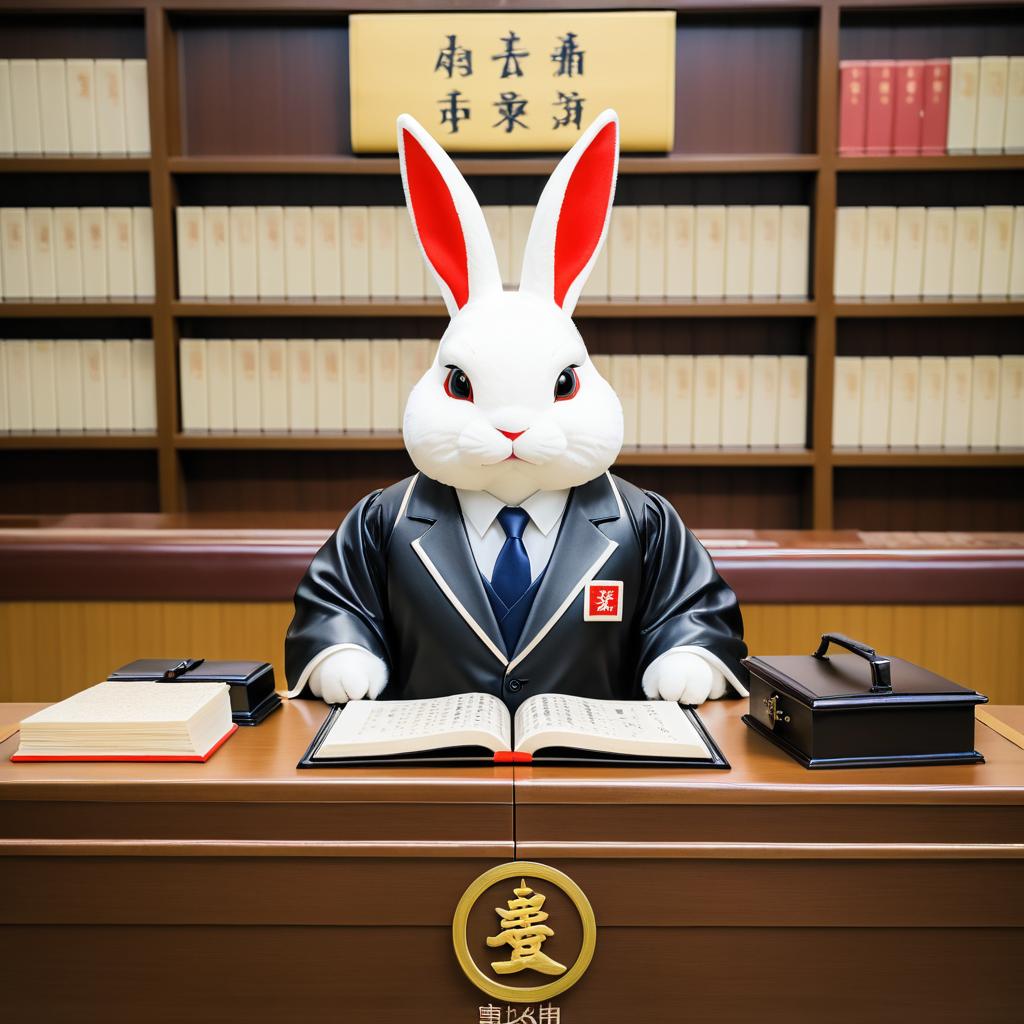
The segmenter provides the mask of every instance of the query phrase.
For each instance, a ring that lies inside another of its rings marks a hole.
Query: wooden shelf
[[[836,169],[841,172],[895,172],[1020,170],[1024,168],[1024,154],[996,154],[986,155],[886,156],[865,156],[837,157]]]
[[[0,318],[25,318],[38,317],[42,318],[123,317],[148,317],[153,315],[155,307],[153,302],[142,302],[97,299],[81,301],[70,300],[60,301],[35,300],[19,301],[0,301]]]
[[[835,450],[832,454],[833,465],[840,467],[993,467],[1024,467],[1024,450],[973,449],[926,450],[916,449]]]
[[[397,156],[324,156],[299,156],[203,157],[180,156],[168,158],[168,169],[175,174],[300,174],[339,175],[396,175],[400,172]],[[620,174],[812,173],[820,169],[820,158],[814,154],[751,154],[695,155],[679,154],[636,156],[625,154],[620,158]],[[547,176],[558,163],[558,156],[530,156],[456,157],[455,162],[465,176]]]
[[[814,464],[814,452],[807,449],[708,448],[703,449],[687,447],[645,448],[635,447],[622,450],[615,464],[625,466],[737,466],[750,467],[773,466],[809,466]]]
[[[0,174],[14,173],[148,173],[151,163],[149,157],[40,157],[8,157],[0,158]]]
[[[0,449],[6,450],[49,449],[98,449],[133,450],[144,449],[157,450],[159,441],[155,435],[145,434],[117,433],[103,434],[99,433],[65,434],[39,433],[24,434],[10,433],[0,433]]]
[[[922,300],[897,300],[851,301],[845,299],[835,305],[835,316],[840,317],[888,317],[895,318],[918,317],[1019,317],[1024,315],[1024,301],[965,299],[951,299],[934,301]]]
[[[372,300],[350,299],[346,300],[285,300],[259,301],[235,300],[180,300],[172,303],[172,312],[178,317],[289,317],[448,316],[445,307],[439,299]],[[738,300],[676,300],[672,299],[612,300],[585,299],[576,306],[575,317],[612,318],[698,317],[705,318],[752,317],[814,317],[816,309],[815,302],[794,300],[762,301]]]

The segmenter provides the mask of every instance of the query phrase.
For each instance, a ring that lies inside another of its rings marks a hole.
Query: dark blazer
[[[674,647],[697,646],[711,653],[734,681],[746,686],[742,621],[735,595],[717,574],[711,559],[665,499],[607,474],[572,490],[549,563],[515,649],[506,651],[465,531],[455,490],[420,474],[362,499],[314,558],[295,595],[295,614],[286,636],[286,672],[290,688],[305,683],[307,665],[321,652],[338,644],[357,643],[387,662],[390,680],[380,699],[414,699],[485,690],[499,697],[512,709],[536,693],[556,692],[608,699],[642,699],[641,678],[652,660]],[[584,586],[593,579],[622,581],[622,621],[584,621]]]

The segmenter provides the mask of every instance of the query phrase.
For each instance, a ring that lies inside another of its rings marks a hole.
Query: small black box
[[[112,680],[163,681],[170,683],[211,682],[228,683],[233,722],[242,725],[257,725],[282,704],[275,690],[274,668],[269,664],[244,661],[209,661],[202,659],[140,659],[116,669],[108,678]]]
[[[750,672],[750,710],[742,721],[811,769],[980,763],[985,760],[974,748],[974,705],[987,702],[986,697],[902,659],[882,657],[865,644],[836,633],[826,633],[813,656],[750,657],[742,662]],[[825,655],[831,642],[853,652],[835,657]]]

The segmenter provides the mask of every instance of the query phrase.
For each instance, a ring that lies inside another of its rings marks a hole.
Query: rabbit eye
[[[574,366],[568,366],[559,375],[556,381],[554,392],[555,401],[563,401],[573,398],[577,393],[579,389],[579,379]]]
[[[465,372],[456,366],[448,366],[449,371],[444,384],[445,392],[451,397],[458,400],[473,401],[473,395],[471,382]]]

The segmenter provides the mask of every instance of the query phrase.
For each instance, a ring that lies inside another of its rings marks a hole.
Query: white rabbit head
[[[541,195],[526,243],[519,291],[504,292],[493,244],[480,206],[460,172],[438,143],[409,114],[398,117],[398,147],[407,204],[423,254],[437,281],[451,317],[434,364],[412,390],[404,415],[404,442],[416,467],[429,477],[457,488],[488,491],[509,504],[517,504],[534,492],[578,486],[600,475],[615,461],[623,440],[623,415],[617,395],[592,364],[571,315],[607,233],[618,163],[618,120],[613,110],[603,112],[557,165]]]

